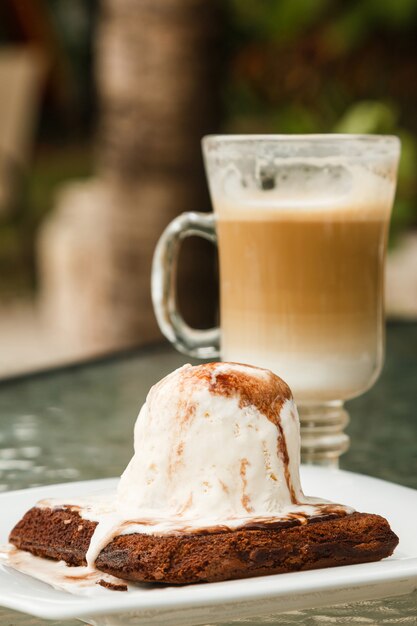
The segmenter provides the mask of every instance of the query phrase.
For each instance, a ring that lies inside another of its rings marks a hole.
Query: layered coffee
[[[248,362],[279,372],[290,384],[298,401],[318,402],[349,398],[360,394],[374,382],[379,373],[383,358],[383,262],[386,246],[390,197],[387,202],[364,206],[345,206],[304,208],[299,204],[295,209],[263,204],[248,211],[237,206],[216,206],[220,261],[222,358],[228,361]]]
[[[302,455],[308,461],[334,465],[350,443],[343,430],[348,420],[342,401],[360,394],[374,383],[382,367],[384,342],[383,299],[383,275],[388,225],[393,202],[400,149],[398,137],[371,135],[230,135],[208,136],[203,139],[203,151],[214,215],[203,213],[185,213],[177,217],[165,230],[156,248],[152,274],[152,297],[159,325],[166,337],[182,352],[198,358],[221,358],[226,361],[242,362],[271,370],[288,381],[301,407]],[[218,244],[220,263],[220,327],[197,331],[186,324],[176,306],[176,261],[182,238],[196,235]]]

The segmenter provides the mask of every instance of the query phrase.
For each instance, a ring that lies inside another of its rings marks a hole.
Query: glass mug
[[[369,135],[228,135],[204,137],[203,150],[214,214],[185,213],[173,220],[162,235],[155,250],[152,273],[152,296],[157,320],[162,331],[178,350],[192,356],[247,363],[271,369],[289,384],[299,407],[301,430],[301,451],[304,462],[337,466],[339,457],[350,445],[344,430],[349,418],[342,402],[361,394],[374,384],[382,369],[384,350],[384,267],[389,222],[395,190],[400,143],[397,137]],[[186,325],[176,306],[175,281],[177,252],[182,238],[198,234],[218,245],[220,268],[220,329],[196,330]]]

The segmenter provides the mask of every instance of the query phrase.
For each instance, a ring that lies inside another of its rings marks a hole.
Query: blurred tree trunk
[[[107,349],[150,341],[159,336],[152,310],[150,294],[150,274],[153,249],[162,230],[174,216],[185,211],[210,209],[203,171],[200,143],[202,135],[218,130],[219,104],[221,16],[217,2],[202,0],[104,0],[97,36],[97,84],[100,110],[95,179],[67,187],[58,200],[55,213],[45,226],[40,242],[44,307],[49,318],[62,327],[69,337],[95,349]],[[214,275],[215,253],[202,239],[185,243],[180,265],[180,302],[184,315],[189,322],[201,328],[215,323],[217,292]]]

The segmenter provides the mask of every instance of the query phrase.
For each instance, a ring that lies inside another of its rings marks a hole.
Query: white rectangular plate
[[[415,529],[417,514],[417,491],[379,480],[344,471],[313,467],[302,467],[302,483],[306,494],[323,497],[352,506],[359,511],[377,513],[387,518],[400,539],[399,546],[392,557],[381,562],[231,581],[177,587],[142,585],[126,593],[99,588],[91,597],[78,596],[53,589],[48,585],[0,564],[0,605],[46,619],[78,618],[96,625],[142,624],[175,625],[196,624],[310,608],[408,593],[417,588],[417,536]],[[108,479],[48,486],[0,494],[0,544],[6,543],[9,531],[23,514],[39,499],[53,497],[76,497],[116,487],[116,479]]]

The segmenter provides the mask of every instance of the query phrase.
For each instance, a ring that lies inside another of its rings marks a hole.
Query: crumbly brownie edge
[[[156,536],[141,534],[119,535],[100,554],[96,562],[97,569],[123,579],[138,582],[154,582],[176,584],[217,581],[375,561],[391,555],[398,543],[398,539],[385,519],[377,515],[362,513],[354,513],[344,517],[288,528],[257,530],[241,530],[224,533]],[[19,548],[40,556],[57,560],[63,559],[70,565],[85,565],[85,555],[96,523],[82,519],[77,512],[65,509],[52,510],[34,507],[26,514],[10,533],[10,542]]]
[[[62,560],[71,566],[79,566],[86,565],[85,557],[95,528],[97,523],[82,518],[77,511],[66,508],[53,509],[47,508],[33,507],[28,511],[12,530],[9,536],[9,542],[19,549],[29,552],[37,556],[54,560]]]

